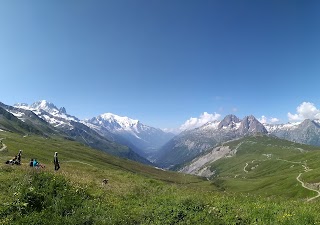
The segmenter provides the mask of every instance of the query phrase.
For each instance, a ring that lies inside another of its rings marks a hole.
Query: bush
[[[91,205],[91,198],[85,189],[79,187],[75,187],[69,184],[62,176],[58,176],[48,173],[35,173],[30,175],[14,187],[14,192],[11,202],[5,205],[0,213],[0,217],[4,218],[2,222],[22,224],[59,224],[62,222],[65,224],[93,224],[93,219],[90,212],[86,211],[87,205]]]

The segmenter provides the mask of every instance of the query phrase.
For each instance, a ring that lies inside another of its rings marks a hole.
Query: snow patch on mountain
[[[25,114],[22,112],[10,110],[6,110],[22,121],[25,122],[25,118],[24,120]]]
[[[218,128],[218,124],[219,126],[220,121],[214,120],[216,121],[208,122],[201,127],[201,129],[208,130],[217,130]]]
[[[135,120],[125,116],[120,116],[110,113],[104,113],[106,114],[102,114],[100,117],[105,120],[111,122],[117,122],[122,128],[126,129],[130,129],[132,127],[137,125],[139,121],[137,120]]]
[[[298,127],[301,123],[302,122],[288,122],[290,123],[282,124],[263,124],[266,129],[267,129],[268,133],[272,133],[280,130],[287,131],[297,129]]]
[[[14,107],[23,109],[28,110],[33,112],[38,116],[49,123],[55,127],[64,127],[69,129],[73,129],[73,125],[71,123],[72,121],[77,122],[80,120],[73,116],[68,115],[66,112],[65,108],[63,107],[59,109],[52,103],[45,100],[41,100],[29,105],[25,103],[18,103],[14,105]]]
[[[128,118],[130,117],[116,115],[111,113],[105,113],[91,119],[85,120],[80,122],[86,125],[93,129],[103,136],[111,136],[122,143],[141,150],[145,153],[148,154],[155,151],[172,138],[175,135],[164,132],[160,129],[155,128],[142,124],[139,120]]]

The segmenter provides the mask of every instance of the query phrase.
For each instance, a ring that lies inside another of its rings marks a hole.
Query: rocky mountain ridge
[[[220,143],[249,135],[258,134],[266,134],[268,133],[265,127],[252,115],[245,117],[241,120],[234,115],[228,115],[221,121],[216,121],[210,122],[196,129],[183,132],[171,140],[162,148],[157,160],[156,163],[165,168],[171,168],[177,165],[191,160],[209,148],[216,146]]]
[[[176,136],[158,129],[142,124],[139,120],[135,120],[124,116],[120,116],[110,113],[105,113],[87,120],[81,120],[74,116],[69,115],[64,107],[58,108],[53,103],[43,100],[30,105],[23,103],[17,104],[13,106],[0,105],[4,109],[22,122],[27,124],[27,129],[32,130],[38,134],[62,134],[73,138],[85,144],[102,149],[104,144],[114,142],[127,146],[136,153],[155,162],[162,167],[171,168],[179,164],[184,163],[203,153],[208,149],[214,147],[223,142],[247,136],[258,134],[265,134],[296,142],[307,144],[320,146],[320,120],[305,120],[301,122],[282,124],[262,124],[253,116],[247,116],[241,119],[234,115],[228,115],[220,121],[215,121],[209,122],[200,127],[190,130],[185,131]],[[15,122],[8,127],[14,130],[20,130],[15,126]],[[7,128],[2,126],[0,128],[5,130]]]
[[[146,164],[150,164],[150,162],[128,147],[102,136],[94,130],[84,124],[77,118],[67,114],[65,108],[63,107],[59,109],[53,104],[44,100],[31,105],[23,104],[17,104],[14,106],[9,106],[2,103],[0,105],[1,110],[0,113],[0,127],[2,130],[16,132],[24,134],[36,134],[48,137],[52,135],[58,135],[68,139],[77,141],[89,146],[109,153],[118,156],[141,162]]]
[[[146,158],[150,158],[154,152],[172,138],[174,135],[170,133],[167,133],[159,129],[148,126],[143,124],[139,121],[126,117],[119,116],[111,113],[105,113],[88,120],[81,120],[74,116],[69,115],[64,107],[58,108],[54,104],[44,100],[29,105],[24,103],[15,104],[15,108],[32,111],[38,116],[56,128],[62,130],[67,133],[77,136],[85,142],[88,142],[83,135],[89,132],[93,132],[106,139],[127,146],[133,150],[138,154]],[[87,127],[90,129],[83,129]]]

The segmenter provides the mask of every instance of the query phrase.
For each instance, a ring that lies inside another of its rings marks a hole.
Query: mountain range
[[[143,124],[139,120],[135,120],[125,116],[121,116],[110,113],[105,113],[89,119],[81,120],[74,116],[68,114],[64,107],[58,108],[53,103],[43,100],[29,105],[24,103],[20,103],[10,106],[0,103],[0,129],[25,134],[32,133],[48,137],[51,135],[59,135],[65,138],[77,141],[89,146],[95,148],[108,152],[114,155],[138,161],[147,164],[151,164],[151,162],[160,167],[173,169],[192,160],[200,155],[205,154],[215,148],[227,141],[234,140],[247,136],[258,135],[269,135],[295,142],[313,145],[320,146],[320,121],[308,119],[298,123],[276,124],[262,124],[253,116],[247,116],[241,119],[234,115],[227,115],[223,120],[209,122],[200,127],[190,130],[184,131],[177,135]]]
[[[184,132],[172,139],[159,151],[159,155],[156,161],[156,163],[166,168],[171,168],[176,165],[185,163],[191,160],[208,149],[226,141],[235,139],[249,135],[261,133],[262,134],[267,134],[268,132],[264,126],[253,116],[247,116],[241,120],[234,115],[228,115],[221,121],[217,121],[209,122],[198,128]]]
[[[120,116],[110,113],[103,114],[81,122],[96,131],[101,135],[105,137],[109,138],[116,142],[129,146],[141,155],[151,160],[154,153],[174,136],[174,134],[165,132],[159,129],[142,124],[139,120],[134,120],[130,118]]]
[[[32,133],[48,137],[51,135],[60,135],[66,138],[75,140],[87,145],[121,157],[127,158],[148,164],[152,164],[143,157],[157,148],[157,144],[161,146],[161,141],[165,142],[173,136],[173,134],[163,132],[159,129],[153,128],[142,124],[138,121],[130,119],[126,117],[120,117],[112,114],[114,119],[107,125],[107,120],[100,126],[95,122],[100,118],[99,116],[87,121],[83,121],[74,116],[69,115],[64,107],[58,108],[53,103],[43,100],[30,105],[23,103],[18,103],[13,106],[9,106],[2,103],[0,105],[0,129],[25,134]],[[163,139],[160,138],[162,134]],[[156,139],[157,137],[157,141],[152,141]]]
[[[167,168],[174,168],[178,165],[186,163],[198,156],[212,150],[215,147],[227,141],[234,140],[242,137],[260,134],[268,135],[295,142],[317,146],[320,146],[320,121],[307,119],[301,122],[282,124],[262,124],[253,116],[246,116],[241,120],[234,115],[228,115],[222,120],[209,122],[198,128],[191,130],[185,131],[172,139],[164,146],[160,150],[157,158],[156,163],[162,167]]]

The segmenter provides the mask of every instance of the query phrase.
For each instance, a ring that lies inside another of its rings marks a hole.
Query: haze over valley
[[[0,85],[0,224],[171,224],[286,224],[295,225],[320,224],[320,97],[318,93],[320,78],[320,2],[315,0],[303,1],[257,1],[181,0],[171,1],[123,0],[61,1],[12,0],[0,2]]]

